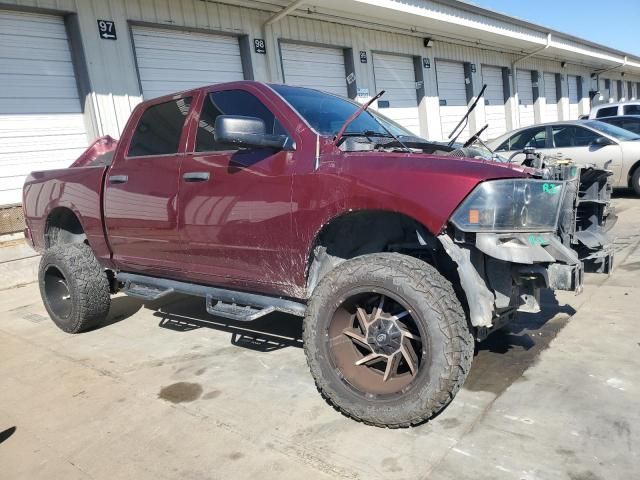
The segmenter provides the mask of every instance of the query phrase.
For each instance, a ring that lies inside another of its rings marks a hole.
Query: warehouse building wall
[[[332,50],[344,53],[346,90],[352,98],[365,102],[382,84],[393,85],[393,65],[403,65],[401,84],[404,88],[388,93],[388,111],[380,110],[396,118],[418,118],[415,130],[431,140],[446,139],[451,122],[442,122],[441,118],[457,114],[476,98],[483,85],[483,66],[500,68],[505,74],[504,129],[513,129],[520,125],[519,101],[526,96],[518,94],[513,75],[514,61],[517,70],[538,79],[533,85],[533,109],[536,122],[543,122],[546,103],[543,79],[556,77],[559,81],[557,91],[558,119],[567,119],[589,112],[589,91],[595,89],[598,82],[590,77],[594,68],[567,61],[563,68],[560,62],[534,56],[520,61],[520,55],[508,53],[496,45],[471,46],[436,37],[432,47],[425,47],[422,34],[394,33],[394,29],[378,25],[356,26],[337,17],[330,21],[291,15],[265,28],[264,24],[273,12],[197,0],[110,0],[0,0],[0,10],[12,9],[60,14],[76,31],[69,39],[77,58],[76,73],[86,79],[81,95],[88,140],[106,134],[118,138],[132,110],[143,99],[132,31],[136,26],[141,26],[202,34],[222,34],[237,38],[242,47],[244,77],[262,81],[283,82],[286,78],[281,53],[283,43],[302,45],[293,56],[304,62],[305,50],[312,53],[314,47],[330,53],[316,55],[318,61],[333,61],[341,56],[329,55]],[[449,65],[449,72],[459,72],[454,81],[464,83],[463,88],[451,89],[455,101],[445,99],[438,88],[438,65]],[[485,102],[481,102],[470,118],[465,137],[480,129],[486,122]],[[98,37],[97,19],[114,20],[118,40],[106,40]],[[623,76],[614,71],[606,73],[615,92],[617,80],[631,81],[636,93],[640,76]],[[577,106],[570,101],[570,80],[574,86],[577,78],[582,80]],[[266,54],[255,53],[253,39],[265,39]],[[494,91],[491,118],[500,113],[499,94]],[[513,31],[524,38],[531,35],[523,27],[513,27]],[[500,30],[504,22],[488,22],[486,28]],[[452,7],[442,7],[440,13],[445,16],[454,15]],[[306,68],[306,75],[313,75],[313,68]],[[414,83],[415,103],[410,86]],[[341,69],[333,65],[333,71],[339,73]],[[479,23],[481,17],[469,19]]]
[[[12,3],[0,3],[0,8],[4,5],[16,5],[65,12],[77,12],[92,94],[87,107],[95,112],[98,133],[117,135],[122,129],[132,109],[141,99],[133,46],[128,30],[131,21],[173,27],[227,33],[234,35],[248,35],[250,39],[263,37],[262,23],[270,16],[270,12],[194,0],[172,2],[164,0],[114,0],[107,2],[96,0],[18,0]],[[491,47],[477,48],[436,41],[433,48],[424,48],[421,36],[397,34],[292,16],[288,16],[270,28],[267,40],[267,55],[256,54],[251,48],[251,60],[255,80],[282,81],[283,75],[279,54],[278,39],[296,40],[350,48],[357,53],[364,51],[368,53],[367,63],[361,63],[356,57],[355,76],[357,86],[373,92],[375,85],[371,53],[384,52],[428,58],[431,66],[424,71],[425,97],[421,102],[421,118],[427,122],[422,131],[430,138],[442,138],[439,121],[435,60],[444,59],[471,63],[474,67],[471,78],[474,94],[482,88],[481,64],[510,68],[518,56],[501,52]],[[541,79],[543,72],[562,74],[562,100],[568,98],[567,75],[580,75],[584,83],[580,113],[586,113],[591,69],[568,63],[563,69],[559,63],[533,57],[517,64],[519,69],[539,71]],[[118,41],[101,40],[97,35],[96,24],[97,18],[114,19],[118,32]],[[517,111],[513,97],[507,106],[511,122],[508,127],[515,127]],[[472,131],[484,120],[484,111],[481,104],[470,126]],[[619,78],[612,74],[612,85]],[[636,81],[629,77],[624,80]]]

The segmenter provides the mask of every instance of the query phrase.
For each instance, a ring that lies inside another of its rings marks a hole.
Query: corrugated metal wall
[[[248,35],[251,40],[265,36],[262,24],[270,16],[271,12],[194,0],[32,0],[3,0],[16,5],[49,9],[65,12],[77,12],[92,92],[85,101],[86,113],[97,134],[108,134],[117,137],[122,130],[131,111],[141,98],[128,22],[138,22]],[[502,52],[496,47],[478,48],[437,41],[433,48],[424,48],[421,35],[390,33],[378,29],[357,27],[293,16],[289,16],[266,29],[267,56],[250,52],[256,80],[282,81],[277,39],[299,40],[352,48],[355,54],[355,69],[357,86],[373,93],[374,87],[372,52],[400,53],[429,58],[431,67],[424,70],[426,96],[420,103],[421,133],[434,140],[442,139],[435,73],[435,59],[446,59],[472,63],[475,67],[472,79],[474,94],[480,91],[482,85],[481,64],[511,68],[515,55]],[[583,80],[583,98],[580,103],[580,113],[586,113],[588,108],[588,92],[593,87],[590,79],[591,69],[569,63],[562,69],[559,62],[534,57],[517,64],[519,69],[561,74],[562,97],[559,101],[560,118],[569,118],[567,75],[580,75]],[[507,29],[523,38],[543,42],[545,36],[529,32],[524,28],[497,21],[488,22],[480,16],[468,14],[466,21],[480,23],[485,22],[485,28],[497,31]],[[451,21],[457,14],[454,8],[432,2],[406,0],[407,8],[430,8],[444,21]],[[95,19],[115,20],[118,36],[118,41],[108,41],[99,39]],[[515,98],[511,98],[507,104],[507,121],[509,129],[517,126]],[[486,119],[482,102],[470,122],[471,131],[480,128]],[[368,63],[359,63],[358,51],[367,51]],[[637,82],[640,78],[625,77],[625,80]]]

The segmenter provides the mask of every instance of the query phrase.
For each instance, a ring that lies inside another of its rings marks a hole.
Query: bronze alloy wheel
[[[314,290],[307,308],[303,331],[305,355],[317,387],[327,401],[350,418],[380,427],[397,428],[420,424],[444,408],[454,397],[465,379],[473,358],[474,342],[467,318],[451,284],[435,267],[419,259],[398,253],[386,252],[364,255],[344,261],[327,273]]]
[[[388,399],[403,395],[411,388],[423,365],[426,356],[427,341],[413,317],[414,313],[404,302],[389,292],[377,291],[354,292],[339,304],[333,315],[328,328],[328,343],[333,365],[339,371],[339,376],[352,390],[370,400],[379,399]]]

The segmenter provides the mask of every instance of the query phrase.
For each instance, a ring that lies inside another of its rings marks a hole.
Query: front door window
[[[205,99],[201,113],[196,138],[196,152],[222,151],[230,150],[230,146],[217,143],[214,138],[215,130],[214,126],[216,118],[220,115],[231,115],[255,117],[264,121],[267,133],[279,135],[285,133],[283,128],[274,115],[260,100],[250,93],[242,90],[228,90],[210,93]]]

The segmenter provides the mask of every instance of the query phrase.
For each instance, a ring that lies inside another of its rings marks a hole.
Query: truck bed
[[[100,260],[110,261],[110,253],[104,233],[101,214],[103,181],[108,166],[104,165],[89,166],[33,172],[26,178],[23,194],[23,206],[27,227],[25,235],[37,251],[43,251],[47,246],[44,234],[46,226],[46,220],[52,212],[58,209],[62,210],[67,208],[74,212],[78,218],[82,218],[87,240]]]

